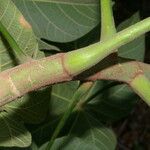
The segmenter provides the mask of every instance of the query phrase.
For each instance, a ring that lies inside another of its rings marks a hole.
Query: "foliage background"
[[[86,142],[90,142],[91,133],[87,132],[91,130],[95,137],[102,140],[103,145],[109,145],[108,149],[112,147],[111,142],[107,143],[107,137],[112,136],[112,143],[115,143],[114,135],[111,130],[112,126],[118,137],[118,149],[149,149],[150,138],[149,131],[150,131],[149,124],[150,123],[149,108],[139,101],[139,98],[128,88],[124,85],[121,85],[116,83],[99,81],[94,91],[96,93],[92,103],[88,103],[83,112],[73,114],[64,128],[54,146],[57,149],[55,145],[59,145],[67,138],[66,133],[71,132],[71,135],[73,135],[71,143],[64,149],[71,148],[80,143],[82,149]],[[4,109],[6,110],[0,113],[1,117],[0,120],[1,134],[4,128],[7,132],[3,134],[9,136],[13,139],[16,146],[20,145],[13,136],[22,133],[26,133],[26,137],[21,137],[25,141],[25,145],[30,143],[31,134],[34,141],[29,149],[44,149],[44,146],[49,138],[61,115],[65,111],[66,105],[68,105],[72,95],[77,88],[79,83],[77,82],[70,82],[70,83],[54,85],[52,88],[44,89],[37,92],[34,92],[26,96],[21,100],[17,102],[8,104]],[[72,28],[66,28],[65,23],[71,24],[68,22],[62,23],[63,29],[70,32],[66,34],[63,30],[60,35],[60,30],[56,30],[56,33],[52,33],[54,32],[53,26],[47,25],[49,23],[44,16],[43,20],[39,19],[36,23],[41,25],[39,27],[42,34],[38,33],[35,26],[34,29],[35,34],[38,38],[39,47],[44,51],[46,55],[51,55],[52,53],[56,53],[60,50],[67,51],[88,45],[99,40],[99,26],[98,22],[91,13],[92,20],[90,19],[78,18],[83,23],[82,27],[72,22]],[[116,0],[114,7],[115,20],[118,27],[117,29],[120,30],[140,20],[140,17],[143,18],[150,15],[150,5],[148,0],[132,0],[134,1],[126,0]],[[123,47],[119,51],[119,55],[127,58],[131,58],[139,60],[144,60],[150,63],[149,40],[148,34],[146,37],[142,36]],[[21,7],[24,2],[21,0],[13,0],[17,5],[21,12],[25,12],[25,7]],[[6,63],[10,58],[7,53],[3,62],[4,69],[11,67],[10,63]],[[36,17],[40,14],[35,14],[29,1],[28,9],[33,11],[32,18]],[[87,146],[97,149],[99,141],[96,143],[91,143]],[[33,22],[27,13],[23,13],[29,22],[33,25]],[[54,17],[57,13],[58,19],[62,17],[58,15],[57,11],[55,15],[49,15],[57,22],[58,20]],[[102,134],[96,135],[97,130],[105,133],[106,139]],[[96,23],[97,25],[93,30],[84,36],[83,35],[95,26]],[[5,143],[2,136],[2,145],[12,146],[7,143]],[[56,6],[52,5],[50,10],[56,10]],[[65,5],[63,9],[69,12],[69,8]],[[82,32],[76,32],[79,26]],[[100,122],[93,121],[93,116]],[[84,10],[81,5],[78,10]],[[47,32],[41,30],[47,28],[48,28]],[[6,148],[2,147],[1,149],[13,149],[11,148]],[[35,43],[33,47],[35,49],[37,45]],[[54,51],[50,51],[47,49],[54,49]],[[92,122],[91,126],[88,122]],[[79,130],[83,130],[82,134]],[[81,138],[73,138],[77,136]],[[43,6],[43,9],[47,6]],[[77,37],[81,37],[76,40]],[[145,45],[145,40],[146,42],[146,48]],[[41,37],[43,41],[40,40]]]
[[[139,150],[137,149],[146,150],[150,149],[150,125],[149,127],[150,119],[150,108],[146,105],[143,103],[139,101],[138,103],[130,114],[129,117],[124,119],[117,123],[117,128],[115,123],[114,127],[118,136],[118,149],[121,150],[121,149],[126,150],[132,149]],[[140,12],[140,17],[143,18],[150,16],[150,1],[148,0],[132,0],[134,1],[126,0],[127,1],[119,0],[115,0],[117,1],[117,5],[116,5],[114,10],[115,10],[116,23],[118,23],[132,15],[135,12],[139,10]],[[145,38],[145,54],[144,61],[148,63],[150,63],[150,34],[148,33]],[[121,14],[117,12],[121,12],[122,16]]]

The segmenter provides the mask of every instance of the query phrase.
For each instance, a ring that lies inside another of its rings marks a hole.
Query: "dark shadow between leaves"
[[[100,30],[100,25],[97,25],[95,28],[88,33],[82,37],[74,41],[63,43],[50,41],[46,39],[40,39],[42,40],[48,44],[53,45],[57,47],[64,52],[66,52],[77,49],[87,46],[91,44],[99,41],[100,33],[99,28]]]
[[[81,80],[87,79],[86,78],[95,74],[98,72],[99,72],[104,69],[106,68],[114,65],[117,64],[118,60],[117,59],[117,53],[114,53],[110,54],[110,55],[106,57],[101,61],[97,64],[91,68],[83,72],[75,77],[74,79],[76,80],[80,79]]]
[[[31,103],[33,103],[33,108],[35,104],[36,105],[35,101],[41,100],[42,98],[42,102],[38,103],[40,104],[37,103],[39,109],[38,110],[37,114],[35,114],[35,115],[39,114],[39,116],[34,116],[37,117],[36,120],[40,119],[40,122],[38,123],[36,121],[35,124],[37,123],[37,125],[31,125],[32,124],[34,124],[32,119],[31,122],[33,123],[31,123],[26,126],[28,130],[31,130],[32,132],[32,126],[38,126],[38,124],[41,122],[43,122],[45,118],[42,118],[42,119],[39,117],[45,117],[48,115],[48,105],[50,98],[50,88],[45,88],[47,89],[32,92],[28,94],[28,100],[26,101],[18,107],[16,108],[18,109],[13,109],[13,111],[9,112],[9,109],[11,109],[11,107],[7,109],[7,105],[6,105],[2,107],[3,111],[1,112],[0,113],[5,113],[6,117],[11,119],[12,120],[16,120],[18,124],[24,124],[24,122],[28,123],[28,120],[30,120],[27,116],[30,115],[29,112],[26,113],[27,110],[25,110],[30,108],[27,107],[31,107]],[[13,148],[2,148],[2,150],[8,150]],[[17,131],[15,135],[16,137],[20,135]],[[6,118],[0,118],[0,122],[4,120]],[[17,148],[16,146],[15,150],[18,149],[27,149],[25,148]],[[23,118],[26,114],[27,120]],[[44,114],[43,113],[43,111],[45,115],[43,116],[43,115],[40,116],[40,114]],[[6,139],[3,142],[6,142],[7,139]],[[19,98],[18,101],[17,103],[19,103]],[[32,111],[32,109],[30,110],[27,111]],[[25,132],[21,133],[24,134],[25,134]],[[8,138],[9,141],[11,139],[9,138]],[[35,109],[33,109],[34,112]],[[46,96],[47,94],[47,98]],[[27,108],[25,109],[23,108]],[[2,138],[1,141],[2,142]]]

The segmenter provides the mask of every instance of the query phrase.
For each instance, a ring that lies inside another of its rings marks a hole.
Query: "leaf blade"
[[[95,27],[98,23],[99,22],[98,3],[96,0],[72,1],[63,0],[61,1],[58,0],[54,1],[34,1],[36,0],[27,1],[13,0],[18,7],[20,9],[27,19],[32,25],[35,32],[38,37],[47,39],[51,41],[60,42],[67,42],[72,41],[81,37],[87,33]],[[24,5],[21,4],[23,3]]]

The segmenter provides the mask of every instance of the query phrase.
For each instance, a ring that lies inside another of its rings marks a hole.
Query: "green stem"
[[[110,0],[100,0],[101,12],[101,40],[104,40],[111,37],[112,36],[116,33],[116,30],[114,20],[112,6],[112,1]],[[96,84],[97,86],[97,81],[94,82],[92,87],[88,93],[85,97],[83,103],[88,103],[89,100],[90,102],[90,97],[94,91],[95,89]]]
[[[0,85],[2,85],[0,88],[0,106],[1,106],[31,91],[35,90],[44,86],[49,85],[60,82],[69,81],[73,79],[73,77],[92,67],[100,61],[105,57],[114,52],[114,50],[127,43],[131,41],[150,30],[150,17],[138,23],[137,23],[122,31],[103,41],[81,49],[67,53],[63,53],[55,55],[38,60],[31,61],[27,63],[18,66],[14,68],[12,68],[0,73]]]
[[[75,93],[73,97],[72,98],[71,102],[68,108],[65,112],[63,116],[57,126],[51,138],[51,139],[48,144],[46,150],[50,150],[54,142],[61,130],[64,126],[66,122],[71,114],[73,110],[80,100],[83,95],[89,90],[90,86],[89,84],[89,86],[85,85],[81,85]]]
[[[112,1],[110,0],[100,0],[101,12],[101,38],[100,36],[101,40],[104,40],[110,37],[116,33],[116,30],[114,20],[112,6]],[[85,98],[84,96],[83,100],[81,100],[84,105],[90,101],[90,98],[93,93],[95,89],[96,84],[97,86],[97,81],[93,82],[92,81],[92,86],[89,91],[87,95],[85,95]]]
[[[150,106],[150,80],[148,80],[142,73],[141,75],[137,75],[130,83],[130,85],[139,96]]]
[[[0,31],[3,35],[12,49],[15,55],[19,62],[20,63],[22,63],[28,61],[29,59],[26,55],[20,48],[19,46],[14,39],[10,34],[0,20]]]
[[[102,21],[101,28],[102,26],[101,33],[101,39],[105,39],[105,38],[109,37],[115,33],[116,33],[114,22],[112,11],[111,2],[111,0],[102,0],[101,3],[101,23]],[[79,99],[78,97],[73,97],[73,100],[71,105],[60,121],[54,132],[54,134],[53,134],[51,139],[47,147],[47,150],[49,150],[53,144],[60,131],[63,127],[68,118],[73,110],[78,101],[82,101],[82,98]],[[88,83],[84,83],[79,87],[79,91],[83,91],[82,88],[85,87],[84,92],[84,93],[88,93],[87,94],[85,97],[83,102],[85,102],[88,98],[93,90],[94,87],[93,88],[91,87],[90,90],[85,85]],[[91,86],[94,85],[92,86],[96,85],[91,82],[90,81]],[[76,96],[76,93],[75,94]]]
[[[63,127],[68,118],[71,114],[74,108],[79,101],[81,101],[81,109],[84,101],[85,102],[86,102],[93,91],[93,89],[95,85],[95,83],[91,82],[86,82],[81,85],[78,90],[77,93],[80,93],[80,96],[84,94],[85,98],[84,96],[83,100],[82,97],[76,96],[76,92],[75,94],[72,100],[72,103],[60,121],[54,132],[54,133],[47,147],[47,150],[49,150],[53,144],[54,142],[54,141],[60,132],[60,131]],[[116,33],[116,31],[114,23],[113,15],[112,13],[111,0],[102,0],[101,3],[101,23],[102,21],[101,28],[102,26],[101,33],[101,39],[105,39],[105,38],[109,37],[115,33]],[[85,85],[89,84],[90,86],[90,87]],[[83,87],[85,87],[84,89],[83,91]],[[86,94],[83,93],[88,93]],[[83,92],[81,93],[79,92]]]
[[[148,17],[148,18],[135,24],[124,30],[120,32],[119,32],[106,40],[104,40],[99,43],[94,44],[84,48],[74,51],[70,52],[65,55],[64,62],[65,67],[68,68],[68,72],[73,75],[76,75],[90,68],[95,65],[107,56],[112,53],[116,51],[114,50],[125,44],[131,41],[145,33],[149,31],[150,29],[150,17]]]
[[[101,40],[103,40],[109,38],[116,33],[116,30],[114,20],[112,6],[112,1],[110,0],[100,0],[101,10]]]

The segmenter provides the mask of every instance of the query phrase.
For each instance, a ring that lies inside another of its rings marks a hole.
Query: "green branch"
[[[150,17],[146,19],[135,24],[120,32],[119,32],[106,40],[101,41],[101,43],[97,43],[81,49],[76,51],[70,52],[66,54],[64,59],[64,63],[70,74],[75,75],[76,75],[90,68],[99,62],[104,58],[115,51],[115,49],[117,49],[123,45],[128,43],[129,42],[130,42],[136,38],[149,31],[150,31]]]
[[[86,78],[86,81],[105,80],[118,81],[122,83],[125,83],[131,87],[136,94],[140,96],[143,101],[145,101],[150,107],[150,65],[141,62],[135,61],[130,61],[128,62],[120,63],[104,69],[100,71],[93,75]],[[88,92],[89,96],[87,94],[87,101],[90,100],[93,95],[91,97],[91,94],[89,93]],[[129,70],[130,67],[130,72]]]
[[[140,74],[136,76],[130,83],[130,85],[137,94],[150,106],[150,80],[146,78],[148,77],[144,76],[146,75]]]
[[[100,39],[103,40],[104,40],[111,37],[112,36],[116,33],[116,30],[114,20],[112,6],[112,1],[110,0],[100,0],[101,14],[101,30],[100,28],[101,34]],[[90,99],[88,98],[92,95],[90,94],[93,93],[93,89],[94,91],[96,84],[97,86],[97,82],[93,82],[93,84],[90,90],[83,100],[83,103],[87,103]]]
[[[0,88],[0,106],[1,106],[27,93],[47,85],[65,81],[69,81],[73,79],[73,77],[90,68],[96,64],[111,53],[116,49],[125,44],[133,40],[146,32],[150,31],[150,17],[116,34],[112,37],[102,41],[101,43],[97,43],[81,49],[67,53],[63,53],[44,58],[39,60],[31,61],[13,68],[7,70],[1,73],[0,74],[0,85],[2,85]]]
[[[55,130],[49,143],[47,147],[47,150],[49,150],[52,146],[54,142],[64,125],[68,118],[71,114],[74,108],[77,104],[79,101],[78,107],[81,107],[82,110],[82,105],[84,105],[84,104],[88,98],[91,92],[92,92],[96,82],[95,83],[91,82],[86,82],[82,84],[81,84],[77,92],[76,91],[73,97],[72,102],[70,106],[66,111],[62,118],[58,124]],[[115,33],[116,33],[114,22],[112,11],[111,2],[111,0],[104,0],[102,1],[101,2],[101,28],[102,26],[101,33],[101,39],[105,39],[105,38],[109,37]],[[84,95],[83,97],[75,96],[79,93],[81,94],[79,95]]]

